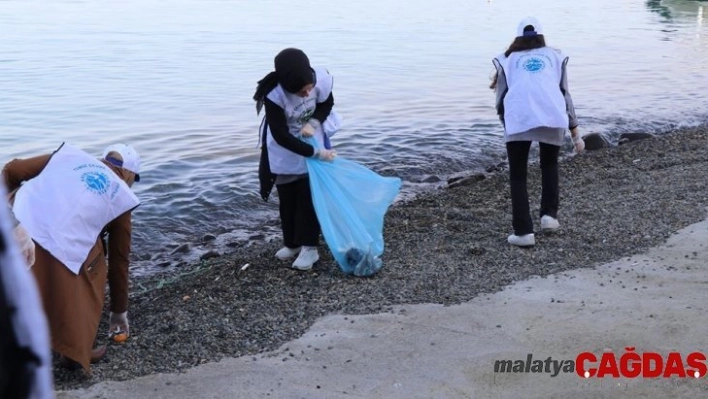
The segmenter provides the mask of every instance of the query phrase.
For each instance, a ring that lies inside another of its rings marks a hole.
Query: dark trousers
[[[531,141],[512,141],[506,143],[509,165],[511,195],[512,201],[512,223],[515,235],[529,234],[534,232],[533,224],[530,214],[527,187],[527,167],[529,151],[531,145]],[[557,219],[559,201],[559,179],[558,160],[560,147],[539,142],[540,152],[540,165],[542,172],[542,191],[540,213],[540,217],[547,215]]]
[[[279,208],[284,245],[289,248],[294,248],[302,246],[317,246],[319,242],[320,226],[314,208],[309,183],[309,178],[302,178],[290,183],[277,185],[277,190],[279,198]]]

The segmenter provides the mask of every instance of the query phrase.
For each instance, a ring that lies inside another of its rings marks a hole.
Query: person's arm
[[[496,100],[495,107],[500,120],[503,126],[504,124],[504,99],[508,91],[508,88],[504,71],[502,69],[498,70],[495,92],[496,90]]]
[[[567,57],[562,64],[562,74],[560,86],[561,91],[565,99],[566,107],[566,111],[568,115],[569,121],[569,128],[573,137],[577,135],[578,120],[576,115],[572,98],[568,88],[567,73],[566,66],[568,61]]]
[[[315,153],[314,147],[304,142],[290,133],[283,108],[282,108],[266,97],[264,102],[266,122],[267,122],[272,136],[276,143],[288,150],[304,157],[312,157]]]
[[[42,171],[49,161],[51,154],[47,154],[24,159],[15,159],[6,164],[2,170],[2,178],[8,192],[11,193],[17,189],[24,182],[36,177]]]
[[[128,211],[112,221],[107,226],[106,230],[108,234],[108,280],[110,292],[110,311],[114,313],[125,313],[128,309],[129,267],[129,258],[131,250],[131,242],[132,224],[131,217],[132,211]]]
[[[324,123],[329,116],[333,108],[334,104],[333,93],[332,95],[331,91],[328,97],[324,102],[317,104],[314,112],[312,117],[320,122],[320,124]]]
[[[21,223],[15,216],[10,204],[14,203],[14,197],[23,182],[27,181],[39,175],[46,166],[52,154],[48,154],[25,159],[15,159],[6,164],[2,171],[2,176],[3,182],[10,193],[9,197],[6,199],[11,209],[9,211],[12,217],[14,238],[21,248],[27,266],[31,267],[35,261],[35,244],[28,232]]]

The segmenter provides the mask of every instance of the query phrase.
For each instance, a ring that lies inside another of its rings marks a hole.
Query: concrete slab
[[[685,357],[689,352],[701,351],[707,353],[706,305],[708,297],[708,221],[684,228],[666,244],[641,255],[597,267],[519,282],[498,293],[482,296],[460,306],[423,305],[398,307],[394,313],[362,316],[333,315],[321,319],[302,337],[265,356],[237,358],[200,366],[180,374],[160,374],[123,382],[102,382],[87,389],[57,393],[60,399],[95,398],[168,399],[191,398],[585,398],[708,397],[708,378],[669,379],[581,378],[574,373],[494,373],[495,360],[526,360],[529,353],[537,360],[574,360],[579,353],[589,351],[599,356],[608,349],[621,356],[627,347],[636,347],[636,353],[680,351]]]

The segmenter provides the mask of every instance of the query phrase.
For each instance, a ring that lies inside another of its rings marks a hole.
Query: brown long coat
[[[73,274],[69,269],[36,242],[36,260],[32,270],[37,282],[50,329],[52,349],[60,354],[81,364],[84,369],[89,373],[91,351],[95,340],[104,302],[106,282],[108,278],[110,290],[111,312],[122,313],[128,309],[128,272],[131,243],[131,210],[111,221],[105,228],[108,233],[108,264],[105,256],[101,239],[97,237],[96,242],[82,266],[78,275]],[[40,174],[49,161],[51,154],[24,159],[16,159],[8,163],[2,170],[3,179],[14,201],[14,194],[23,182],[31,179]],[[125,181],[126,177],[122,170],[104,162],[110,168]]]

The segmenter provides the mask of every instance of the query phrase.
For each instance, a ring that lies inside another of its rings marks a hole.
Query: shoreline
[[[320,263],[310,272],[298,272],[271,258],[279,245],[278,241],[256,245],[201,262],[200,266],[190,267],[190,275],[148,276],[131,281],[131,338],[124,346],[110,345],[107,359],[93,366],[93,376],[87,379],[55,367],[56,389],[61,390],[88,386],[103,380],[123,380],[157,372],[177,371],[225,357],[263,353],[299,336],[317,319],[328,314],[362,314],[388,312],[393,305],[422,303],[459,304],[533,275],[544,276],[562,271],[589,267],[639,253],[663,242],[681,228],[704,219],[708,202],[706,183],[708,160],[708,126],[673,131],[650,139],[570,157],[564,156],[561,165],[560,232],[550,235],[539,235],[534,249],[520,249],[507,245],[506,236],[512,230],[507,173],[492,173],[482,180],[465,186],[429,192],[390,208],[385,221],[386,246],[383,270],[370,279],[343,275],[322,242]],[[529,195],[532,214],[537,213],[541,174],[534,163],[529,166]],[[98,343],[105,343],[106,325],[100,325]]]
[[[268,203],[249,204],[265,216],[248,224],[235,226],[231,228],[219,227],[202,231],[190,237],[162,243],[161,249],[139,247],[142,251],[131,256],[131,279],[142,279],[160,276],[178,275],[190,272],[194,265],[211,258],[234,255],[242,251],[267,244],[274,240],[279,240],[281,235],[276,201]],[[508,173],[505,149],[503,145],[503,136],[498,136],[496,150],[484,154],[481,159],[473,162],[476,166],[453,166],[454,171],[442,172],[438,166],[432,171],[421,170],[413,176],[408,176],[394,205],[398,205],[412,201],[420,196],[446,189],[454,179],[481,176],[488,177],[494,173]],[[593,138],[586,142],[589,148],[593,146],[611,147],[619,145],[623,135],[656,136],[682,130],[676,125],[663,130],[650,133],[586,133]],[[575,156],[569,137],[567,137],[558,161]],[[380,167],[371,169],[385,176],[395,176],[390,171]],[[530,158],[538,158],[538,146],[531,147]],[[147,237],[140,235],[144,242]]]

